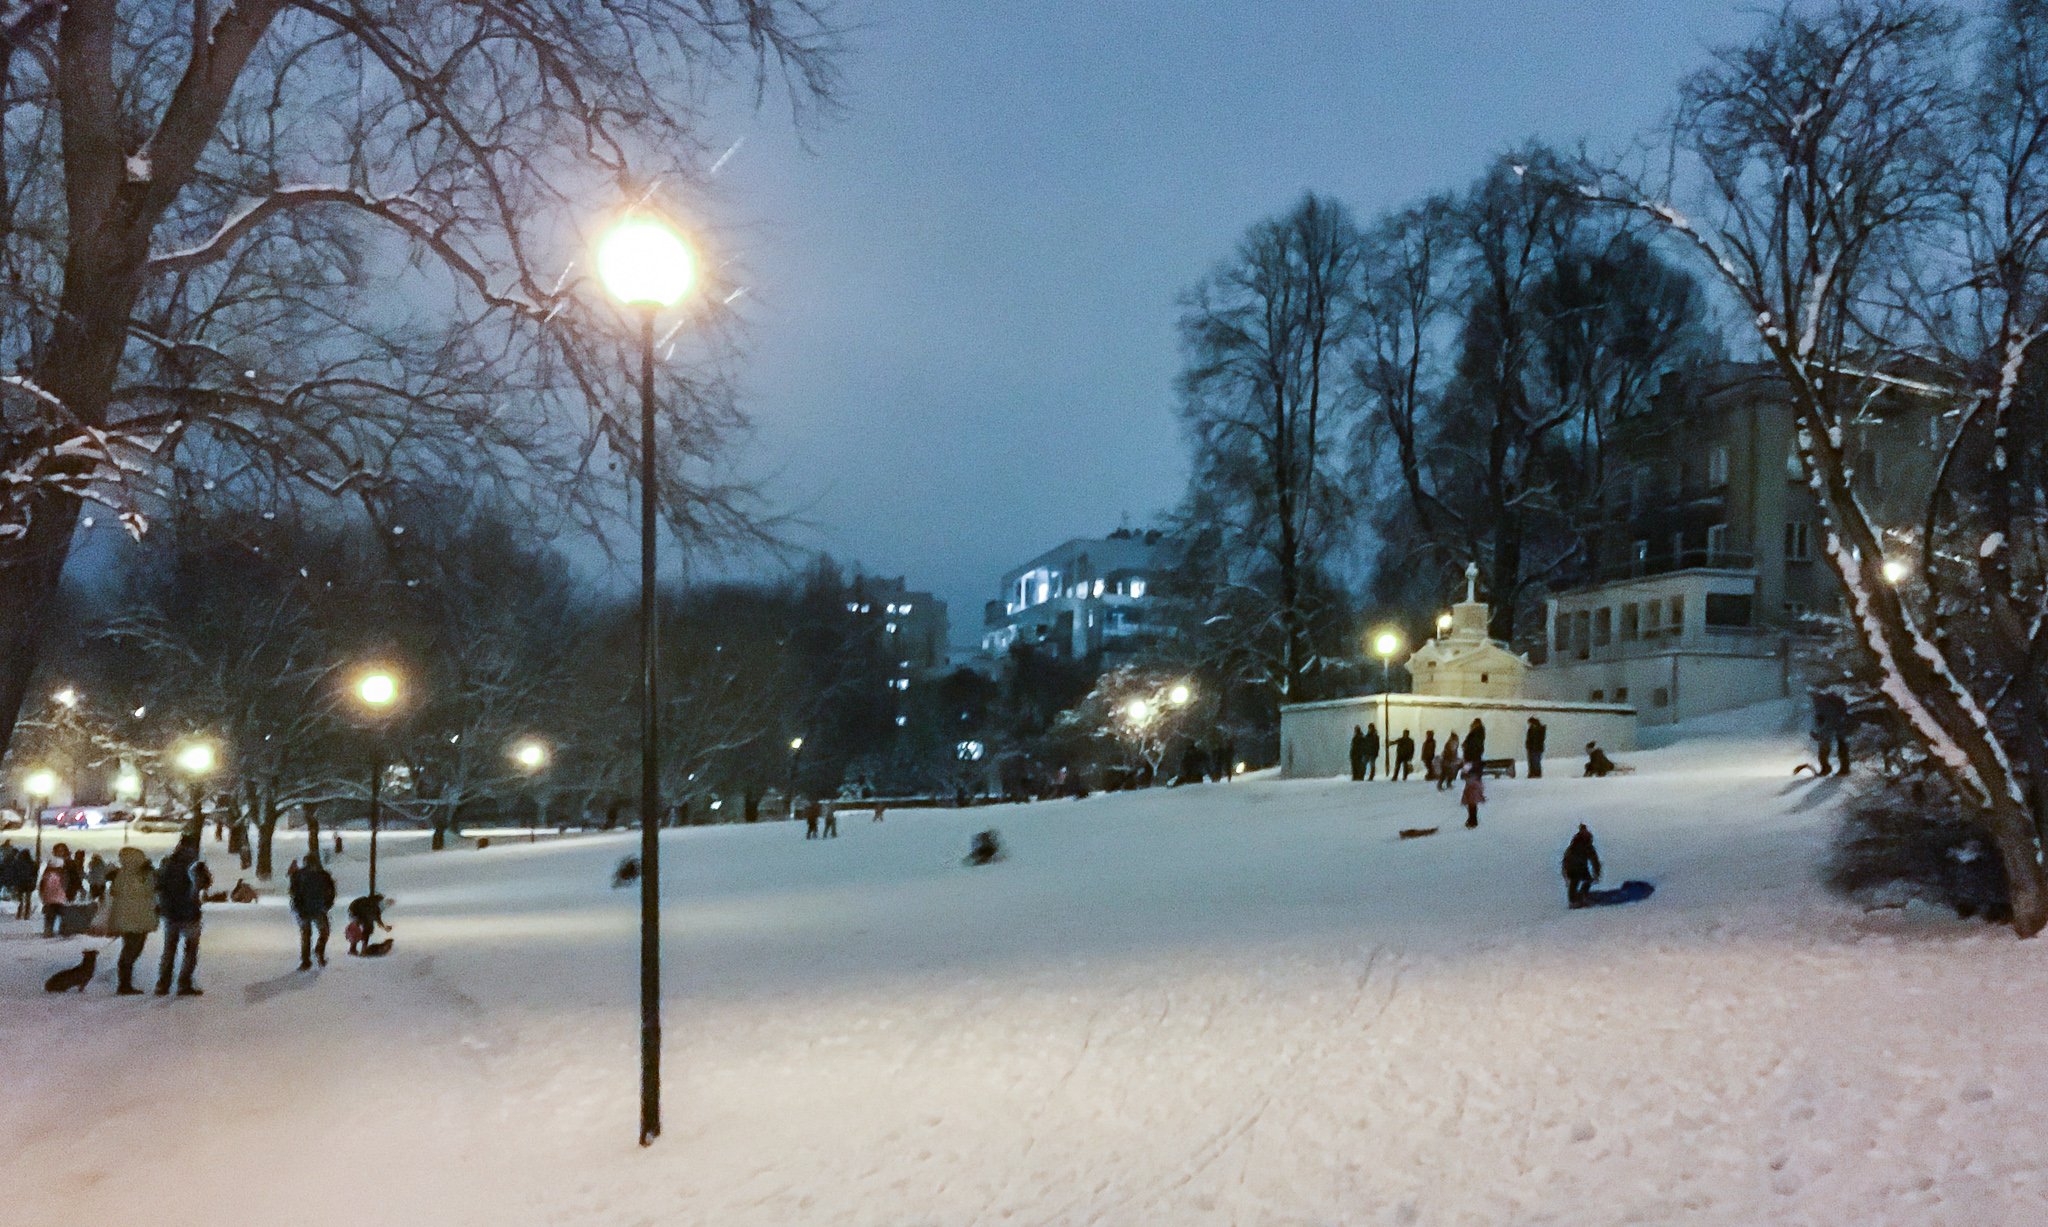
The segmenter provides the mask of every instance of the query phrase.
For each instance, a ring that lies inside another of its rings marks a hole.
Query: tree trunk
[[[2010,803],[1991,808],[1986,822],[2004,866],[2012,912],[2011,924],[2017,936],[2027,938],[2037,935],[2048,925],[2048,881],[2036,851],[2037,846],[2032,815],[2024,806]]]
[[[276,799],[276,787],[274,781],[261,798],[258,822],[258,842],[256,872],[259,879],[269,880],[274,874],[273,852],[274,836],[280,814]]]
[[[308,852],[310,856],[318,856],[320,852],[320,831],[317,813],[317,802],[306,801],[301,806],[306,828]]]

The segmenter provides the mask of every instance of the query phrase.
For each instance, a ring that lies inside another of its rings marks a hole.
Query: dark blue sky
[[[1609,146],[1658,123],[1672,102],[1676,81],[1714,46],[1744,38],[1755,22],[1726,0],[1458,2],[1394,4],[1285,0],[1259,5],[1182,0],[863,0],[840,9],[855,23],[844,116],[808,131],[809,152],[776,113],[732,128],[747,139],[719,175],[717,211],[742,233],[753,333],[743,380],[758,433],[747,462],[816,526],[799,537],[878,574],[903,574],[951,603],[956,641],[972,637],[1003,570],[1065,539],[1148,522],[1179,499],[1187,472],[1174,410],[1176,296],[1229,253],[1246,227],[1312,188],[1346,201],[1363,220],[1431,192],[1467,185],[1493,155],[1530,137]]]

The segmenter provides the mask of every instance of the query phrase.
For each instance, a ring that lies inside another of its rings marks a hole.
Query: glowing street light
[[[1392,630],[1383,630],[1372,635],[1372,650],[1382,659],[1383,673],[1381,729],[1385,772],[1388,780],[1392,782],[1391,760],[1394,738],[1390,720],[1391,657],[1399,651],[1401,644],[1400,636]]]
[[[370,853],[367,894],[377,895],[377,875],[379,859],[380,791],[384,764],[383,719],[393,711],[400,692],[398,679],[392,671],[373,669],[358,675],[354,688],[354,695],[378,724],[374,732],[369,788]]]
[[[52,694],[53,701],[68,709],[75,709],[79,704],[82,697],[78,691],[74,688],[68,686]]]
[[[1132,721],[1143,723],[1150,713],[1150,706],[1142,699],[1133,699],[1126,706],[1126,713]]]
[[[176,752],[175,762],[181,770],[195,777],[201,777],[211,772],[215,766],[216,758],[213,745],[202,741],[188,742]]]
[[[1442,613],[1436,620],[1436,626],[1439,637],[1448,634],[1453,624],[1453,616],[1449,613]]]
[[[1895,558],[1886,560],[1882,563],[1881,570],[1884,579],[1887,583],[1895,585],[1901,582],[1909,572],[1909,566],[1903,561]]]
[[[1169,693],[1169,699],[1175,706],[1184,706],[1191,700],[1192,692],[1188,686],[1181,684],[1173,687]]]
[[[654,329],[656,312],[681,301],[695,282],[695,259],[682,237],[655,219],[642,216],[622,221],[600,240],[596,254],[597,272],[607,291],[621,303],[638,311],[640,328],[641,660],[641,931],[640,954],[641,1022],[641,1099],[639,1142],[644,1147],[660,1134],[659,869],[658,815],[659,811],[656,584],[656,422]]]
[[[536,739],[526,739],[517,744],[511,754],[513,761],[522,769],[528,772],[536,771],[547,763],[548,751],[546,744]]]
[[[792,751],[800,751],[804,743],[803,737],[796,737],[791,740],[789,744]]]

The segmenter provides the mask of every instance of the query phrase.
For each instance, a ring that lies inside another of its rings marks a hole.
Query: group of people
[[[1427,731],[1419,749],[1424,780],[1435,782],[1440,790],[1481,771],[1485,762],[1486,730],[1482,719],[1474,718],[1462,738],[1455,730],[1449,732],[1440,750],[1435,729]],[[1411,731],[1405,730],[1392,743],[1383,743],[1377,725],[1369,723],[1362,728],[1355,725],[1350,745],[1350,761],[1353,781],[1362,782],[1376,779],[1383,744],[1391,751],[1392,761],[1387,772],[1390,782],[1411,778],[1418,750]],[[1531,716],[1528,744],[1532,777],[1539,777],[1544,732],[1542,724]]]
[[[29,902],[41,900],[45,914],[45,936],[58,937],[63,909],[85,901],[97,904],[88,933],[95,936],[120,940],[116,995],[141,995],[146,991],[134,984],[134,971],[151,933],[161,927],[164,937],[154,995],[200,996],[204,992],[195,981],[204,906],[214,878],[200,853],[200,836],[188,832],[157,865],[139,847],[123,846],[111,868],[98,856],[85,857],[60,842],[39,872],[32,852],[0,842],[0,882],[24,901],[16,918],[27,919]],[[325,964],[331,912],[337,898],[336,881],[316,852],[290,866],[288,895],[301,937],[300,971]],[[349,903],[349,953],[367,953],[377,930],[392,928],[383,918],[384,896],[372,893]]]

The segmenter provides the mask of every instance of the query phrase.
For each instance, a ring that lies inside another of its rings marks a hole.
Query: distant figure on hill
[[[815,799],[806,797],[799,804],[799,813],[805,824],[805,838],[809,840],[819,838],[820,805]]]
[[[1615,771],[1615,765],[1595,742],[1588,742],[1586,746],[1588,756],[1583,775],[1589,777],[1603,778]]]
[[[612,886],[615,889],[623,888],[638,880],[641,874],[641,862],[637,856],[629,855],[623,858],[615,870]]]
[[[299,970],[310,970],[316,958],[321,966],[326,966],[325,949],[331,930],[329,913],[337,897],[336,883],[315,852],[310,853],[304,865],[296,869],[289,879],[289,899],[301,936],[301,959]]]
[[[1439,758],[1437,776],[1438,791],[1451,787],[1458,777],[1460,762],[1460,746],[1458,734],[1454,731],[1448,734]]]
[[[836,801],[828,800],[823,803],[823,823],[822,838],[838,838],[838,832],[836,812]]]
[[[1004,857],[999,834],[994,828],[976,834],[973,838],[969,853],[963,862],[969,866],[985,866]]]
[[[1377,759],[1381,748],[1381,739],[1376,724],[1368,724],[1363,732],[1355,725],[1351,746],[1352,777],[1355,783],[1377,778]]]
[[[1436,761],[1438,747],[1435,729],[1427,731],[1421,747],[1421,758],[1425,781],[1435,781],[1437,772]]]
[[[1528,778],[1537,779],[1542,777],[1542,762],[1547,735],[1546,726],[1537,718],[1532,716],[1528,718],[1528,727],[1525,737],[1525,747],[1528,765]]]
[[[1851,765],[1848,739],[1854,725],[1846,698],[1834,691],[1820,690],[1812,694],[1813,724],[1811,735],[1817,744],[1819,761],[1818,775],[1831,775],[1830,752],[1832,747],[1839,762],[1838,772],[1846,775]]]
[[[1394,763],[1390,773],[1390,780],[1404,780],[1410,776],[1416,748],[1412,733],[1405,729],[1394,744]]]
[[[1581,823],[1563,855],[1561,866],[1568,888],[1568,907],[1574,909],[1588,906],[1587,896],[1593,884],[1599,880],[1602,872],[1601,863],[1591,833],[1586,825]]]

